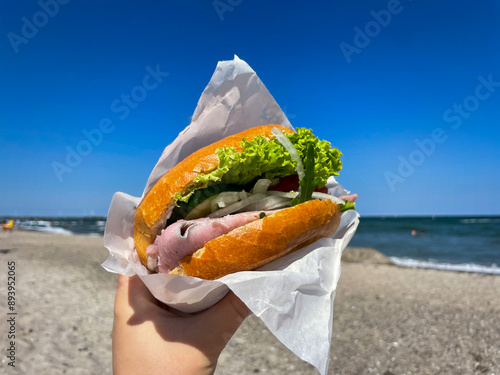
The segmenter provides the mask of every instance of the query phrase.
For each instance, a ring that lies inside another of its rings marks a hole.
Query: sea
[[[78,235],[99,236],[103,236],[106,223],[106,217],[94,216],[88,217],[32,217],[14,218],[15,224],[14,229],[52,233],[67,235]],[[11,218],[5,217],[0,218],[0,222],[4,222]]]
[[[427,216],[425,217],[361,217],[359,226],[349,246],[374,248],[389,257],[395,263],[401,266],[493,274],[500,274],[500,216]]]
[[[500,216],[437,216],[415,217],[362,217],[357,231],[348,246],[374,248],[389,257],[395,263],[402,266],[492,274],[500,274]],[[106,222],[106,217],[58,217],[20,218],[16,219],[16,229],[39,231],[69,235],[103,236]],[[7,218],[0,218],[0,222],[4,222]]]

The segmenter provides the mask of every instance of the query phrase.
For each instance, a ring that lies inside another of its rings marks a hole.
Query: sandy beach
[[[397,267],[389,263],[386,258],[371,252],[348,249],[335,301],[334,327],[329,374],[500,374],[500,277],[496,276]],[[107,258],[107,251],[102,244],[102,237],[60,235],[30,232],[15,231],[11,233],[0,232],[0,293],[2,300],[0,331],[2,354],[0,374],[111,374],[111,333],[116,276],[105,271],[100,265]],[[279,342],[256,317],[251,316],[243,324],[221,355],[216,374],[318,374],[314,368],[299,359]],[[9,367],[5,355],[8,342],[7,303],[7,264],[12,261],[16,263],[16,369]]]

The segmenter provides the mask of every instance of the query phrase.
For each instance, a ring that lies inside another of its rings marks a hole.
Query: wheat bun
[[[219,160],[215,152],[217,148],[225,146],[235,147],[237,151],[242,151],[241,142],[244,138],[251,140],[256,136],[260,135],[270,140],[275,138],[271,131],[275,127],[286,133],[293,133],[294,131],[283,126],[273,124],[254,127],[242,132],[230,136],[198,150],[183,160],[162,176],[148,192],[137,208],[134,221],[134,242],[137,253],[143,265],[147,266],[147,257],[146,250],[149,245],[153,243],[157,235],[164,229],[174,207],[174,195],[178,192],[183,192],[192,186],[194,180],[198,175],[210,173],[218,167]]]

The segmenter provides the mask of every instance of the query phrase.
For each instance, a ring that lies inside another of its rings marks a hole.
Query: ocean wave
[[[490,266],[488,266],[472,263],[453,264],[449,263],[443,263],[432,261],[428,261],[418,260],[409,258],[389,257],[397,265],[407,267],[436,269],[440,270],[455,271],[477,273],[491,274],[500,275],[500,267],[494,264]]]
[[[39,226],[23,225],[18,227],[19,229],[31,231],[36,231],[49,233],[67,235],[71,235],[75,234],[71,231],[63,228],[55,227]]]
[[[465,224],[475,224],[494,223],[500,223],[500,219],[496,218],[470,218],[466,219],[462,219],[461,218],[460,223]]]

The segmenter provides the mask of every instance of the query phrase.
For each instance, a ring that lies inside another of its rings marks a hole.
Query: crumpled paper
[[[132,276],[138,274],[157,299],[183,312],[196,312],[210,307],[222,298],[230,289],[261,319],[275,336],[299,357],[315,366],[321,374],[327,374],[332,331],[333,305],[337,284],[340,274],[341,254],[354,234],[359,222],[359,214],[351,210],[342,214],[340,226],[332,238],[325,238],[254,271],[235,273],[213,281],[175,275],[159,274],[150,274],[140,262],[134,249],[133,236],[133,226],[135,209],[142,199],[118,191],[112,199],[104,235],[104,244],[110,254],[102,266],[108,271]],[[257,125],[278,124],[292,128],[287,118],[259,78],[247,63],[235,56],[233,60],[219,62],[209,83],[202,94],[189,126],[165,149],[147,181],[143,196],[163,174],[178,162],[196,150],[220,139]],[[338,195],[349,193],[331,177],[328,183],[329,192]]]

